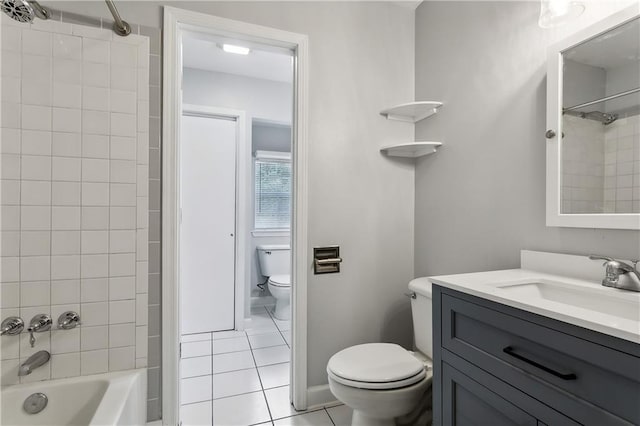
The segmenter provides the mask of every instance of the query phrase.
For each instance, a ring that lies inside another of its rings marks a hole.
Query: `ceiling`
[[[187,34],[183,39],[183,67],[225,73],[292,84],[293,80],[293,58],[291,53],[283,49],[262,49],[254,44],[249,44],[205,36],[191,36]],[[221,47],[223,42],[238,45],[251,47],[251,52],[247,55],[242,55],[224,52]]]

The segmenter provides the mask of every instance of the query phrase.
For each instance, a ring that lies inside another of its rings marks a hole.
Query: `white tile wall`
[[[600,122],[564,115],[563,120],[563,131],[565,135],[563,139],[562,182],[562,212],[567,213],[603,212],[604,162],[604,127]]]
[[[605,162],[604,193],[605,211],[613,213],[640,213],[640,116],[636,116],[620,119],[607,126],[605,132]]]
[[[606,126],[598,122],[568,116],[564,116],[565,135],[563,146],[563,175],[562,190],[563,212],[570,213],[640,213],[640,116],[621,118]]]
[[[147,366],[147,277],[148,221],[142,218],[148,216],[148,88],[137,81],[148,81],[149,38],[136,34],[120,40],[111,31],[55,22],[44,25],[20,25],[2,16],[2,33],[2,164],[0,202],[2,210],[0,300],[0,318],[19,314],[27,323],[35,314],[48,313],[55,319],[66,310],[78,311],[83,325],[73,330],[57,330],[38,334],[35,347],[30,347],[27,334],[1,337],[2,385],[98,373]],[[48,365],[19,380],[16,373],[18,365],[37,350],[49,350],[53,355]]]

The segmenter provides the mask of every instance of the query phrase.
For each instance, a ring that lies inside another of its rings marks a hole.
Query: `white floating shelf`
[[[432,101],[418,101],[399,105],[386,109],[380,112],[381,115],[390,120],[396,120],[414,123],[424,119],[436,113],[438,108],[442,106],[442,102]]]
[[[416,141],[418,142],[413,142],[393,145],[381,148],[380,151],[389,156],[412,158],[419,157],[435,153],[438,147],[442,145],[442,142],[424,141]]]

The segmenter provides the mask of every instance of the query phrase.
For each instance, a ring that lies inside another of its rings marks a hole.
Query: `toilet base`
[[[269,280],[268,287],[270,292],[276,300],[276,304],[273,313],[273,315],[276,319],[286,321],[290,320],[291,316],[290,298],[291,294],[291,287],[285,287],[273,285]]]
[[[286,321],[290,320],[291,315],[290,310],[290,304],[288,300],[276,299],[276,303],[275,307],[273,311],[273,315],[276,319]]]
[[[358,388],[344,385],[336,381],[330,374],[328,378],[330,390],[337,400],[353,409],[352,426],[395,426],[395,418],[403,416],[411,412],[418,407],[432,381],[431,374],[417,383],[403,388],[384,390],[374,390]]]
[[[367,416],[361,411],[357,410],[353,410],[351,426],[395,426],[395,422],[393,418],[375,418]]]

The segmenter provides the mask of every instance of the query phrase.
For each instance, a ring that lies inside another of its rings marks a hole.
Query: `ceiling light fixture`
[[[553,28],[563,25],[569,21],[578,17],[584,12],[585,8],[584,4],[580,1],[564,0],[541,0],[541,6],[540,15],[538,23],[541,28]]]
[[[224,44],[223,43],[222,48],[225,52],[243,55],[247,55],[251,52],[249,48],[235,45],[228,44]]]

